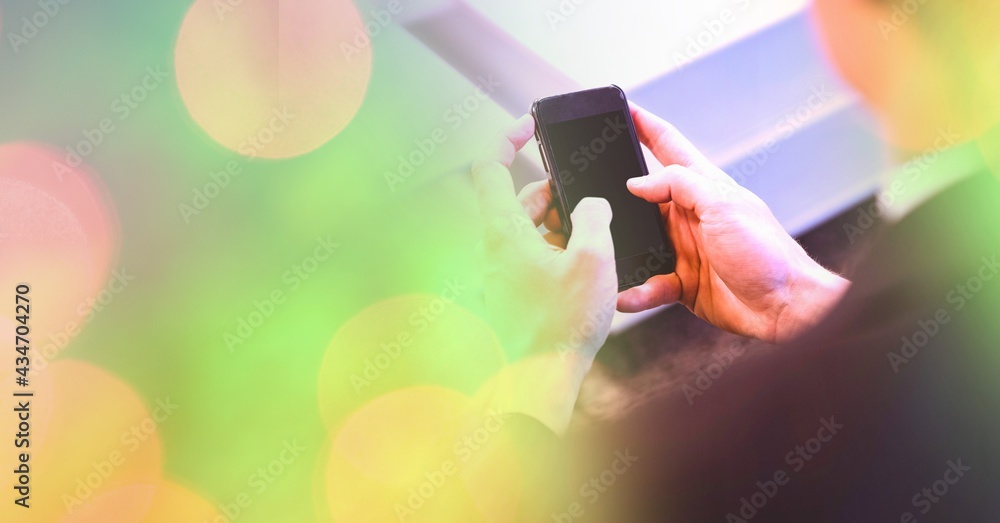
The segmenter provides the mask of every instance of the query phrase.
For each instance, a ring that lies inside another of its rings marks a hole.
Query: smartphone
[[[552,187],[564,233],[568,236],[572,234],[571,214],[579,202],[585,197],[600,197],[609,201],[613,214],[611,231],[615,252],[619,291],[640,285],[654,275],[669,274],[675,270],[676,256],[668,237],[658,205],[635,196],[626,188],[626,180],[649,174],[624,92],[615,85],[600,88],[539,99],[533,103],[532,112],[536,122],[536,137]]]

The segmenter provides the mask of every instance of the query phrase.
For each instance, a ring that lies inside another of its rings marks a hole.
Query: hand
[[[608,335],[616,301],[617,287],[613,246],[610,233],[611,209],[604,199],[588,198],[580,202],[572,214],[573,234],[568,240],[553,231],[543,237],[536,228],[546,221],[557,224],[548,182],[529,183],[516,200],[509,168],[516,154],[534,134],[534,120],[526,115],[503,134],[484,156],[472,166],[484,227],[484,286],[486,303],[495,329],[512,363],[500,379],[505,411],[519,411],[536,417],[558,433],[566,428],[583,378]]]
[[[816,322],[837,302],[850,283],[819,266],[784,230],[761,199],[736,183],[720,169],[711,164],[695,147],[672,126],[640,108],[632,106],[632,114],[640,139],[666,168],[649,176],[629,180],[628,187],[632,193],[651,202],[658,203],[677,254],[677,267],[674,274],[655,276],[644,284],[619,294],[618,309],[627,312],[635,312],[679,301],[700,317],[726,330],[772,342],[784,341]]]

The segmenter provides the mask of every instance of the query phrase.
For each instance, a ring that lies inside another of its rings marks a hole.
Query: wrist
[[[593,359],[577,352],[564,353],[549,352],[526,357],[505,366],[484,390],[490,397],[488,401],[491,407],[503,413],[519,413],[535,418],[560,435],[565,433],[573,413],[583,380],[593,364]]]
[[[787,341],[820,322],[840,299],[850,286],[850,282],[820,265],[806,255],[792,280],[785,303],[777,315],[772,339],[768,340],[773,343],[782,343]]]

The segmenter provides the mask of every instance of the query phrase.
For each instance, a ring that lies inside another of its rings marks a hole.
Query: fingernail
[[[640,187],[645,184],[647,178],[643,177],[634,177],[636,178],[631,178],[627,180],[627,185],[634,187]]]

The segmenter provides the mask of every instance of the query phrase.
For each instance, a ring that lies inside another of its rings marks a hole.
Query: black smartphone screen
[[[649,249],[662,243],[662,225],[649,219],[648,203],[631,194],[625,184],[627,179],[645,174],[640,166],[630,135],[629,127],[624,111],[616,111],[548,125],[548,136],[553,157],[551,162],[563,188],[570,213],[583,198],[594,196],[607,199],[613,211],[611,229],[617,259],[648,253]]]
[[[550,174],[561,188],[567,215],[586,197],[601,197],[609,201],[613,214],[611,229],[618,269],[619,287],[623,289],[640,284],[652,275],[672,272],[674,265],[673,251],[665,240],[664,228],[657,206],[633,195],[626,186],[626,179],[646,175],[646,170],[637,148],[628,113],[618,110],[544,125],[548,145]]]

